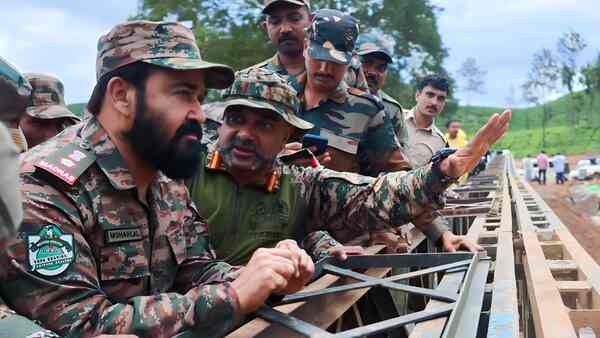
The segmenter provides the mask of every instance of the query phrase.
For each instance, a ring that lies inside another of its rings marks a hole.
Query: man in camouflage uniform
[[[292,135],[312,129],[311,124],[299,118],[297,114],[300,104],[293,89],[275,73],[261,68],[238,73],[232,87],[226,91],[224,120],[215,149],[200,162],[200,171],[188,184],[192,199],[198,203],[200,212],[210,223],[211,244],[215,247],[218,258],[243,264],[258,247],[271,246],[285,238],[301,239],[311,233],[304,242],[306,249],[319,259],[328,254],[338,243],[330,238],[323,230],[333,231],[343,239],[353,238],[367,231],[406,223],[420,216],[430,207],[439,208],[443,206],[442,193],[449,183],[444,177],[446,172],[440,170],[437,162],[410,172],[394,172],[375,178],[349,173],[341,173],[323,168],[284,166],[275,159]],[[498,135],[491,131],[491,123],[466,152],[455,154],[441,162],[459,160],[477,164],[472,159],[478,157]],[[506,127],[500,123],[499,129]]]
[[[21,222],[22,218],[21,198],[19,189],[18,170],[19,166],[18,151],[4,123],[18,119],[25,109],[31,93],[31,86],[15,67],[0,57],[0,163],[3,163],[0,167],[0,247],[3,252],[7,240],[14,235],[15,230]],[[0,334],[9,337],[22,337],[33,336],[42,338],[58,337],[57,335],[40,327],[35,323],[24,317],[18,315],[5,304],[2,298],[0,298]]]
[[[342,79],[348,68],[358,33],[357,19],[336,10],[325,9],[316,12],[308,33],[310,38],[305,41],[305,50],[307,71],[300,79],[301,118],[316,125],[309,133],[320,135],[328,140],[328,151],[331,155],[331,161],[327,164],[328,168],[339,171],[353,172],[375,176],[379,173],[398,170],[404,167],[399,148],[390,120],[386,116],[380,101],[371,95],[349,87]]]
[[[27,107],[26,114],[20,119],[20,126],[27,140],[28,146],[31,148],[53,137],[69,126],[78,123],[81,119],[66,107],[64,99],[64,87],[61,81],[52,75],[35,73],[27,73],[25,76],[33,88],[31,105]]]
[[[306,32],[312,20],[310,5],[310,0],[265,0],[262,13],[265,19],[261,24],[271,42],[277,49],[277,53],[273,57],[248,68],[265,68],[285,77],[297,91],[302,91],[299,81],[306,72],[306,67],[303,44],[306,37]],[[222,121],[223,106],[218,104],[211,104],[203,108],[207,115],[207,123],[204,127],[207,135],[206,141],[215,141],[218,137],[217,129]],[[368,86],[359,62],[355,62],[344,75],[344,80],[348,86],[368,92]],[[320,157],[323,161],[326,156]]]
[[[135,21],[116,26],[98,40],[97,83],[88,105],[89,112],[83,123],[68,128],[62,133],[23,156],[21,172],[24,216],[19,235],[0,258],[3,267],[8,268],[0,275],[0,290],[11,307],[63,335],[85,337],[106,333],[117,334],[135,334],[141,337],[170,337],[185,330],[192,330],[202,337],[222,336],[238,322],[243,315],[253,311],[273,292],[282,294],[298,291],[311,276],[314,266],[309,256],[292,241],[279,242],[276,249],[257,249],[246,267],[239,269],[215,260],[207,235],[207,226],[200,217],[182,181],[176,179],[192,176],[200,156],[201,123],[204,118],[200,107],[206,88],[225,88],[231,84],[234,74],[229,67],[203,61],[191,30],[180,24],[159,22]]]
[[[358,36],[357,45],[357,53],[361,62],[370,88],[370,92],[381,99],[385,108],[385,112],[391,119],[394,125],[394,129],[407,158],[410,158],[412,149],[408,146],[413,144],[414,131],[411,131],[411,138],[408,137],[409,131],[405,124],[405,119],[401,105],[393,98],[383,91],[388,72],[388,67],[393,61],[393,51],[390,37],[381,34],[369,33],[364,33]],[[478,245],[461,236],[457,236],[452,233],[441,218],[437,218],[430,224],[418,224],[418,228],[434,243],[438,244],[448,251],[455,251],[461,247],[474,251],[481,249]],[[445,147],[439,147],[434,150],[438,151]],[[423,165],[428,162],[424,162],[420,164]],[[430,155],[428,161],[432,158]]]

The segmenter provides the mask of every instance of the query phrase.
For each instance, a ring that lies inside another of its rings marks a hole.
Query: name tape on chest
[[[105,230],[105,240],[107,244],[135,241],[143,239],[142,232],[140,228],[120,228],[118,229],[111,229]]]

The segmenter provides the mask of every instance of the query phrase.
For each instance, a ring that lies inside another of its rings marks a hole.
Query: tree
[[[566,86],[571,97],[572,107],[572,112],[571,117],[573,125],[576,125],[578,121],[578,116],[577,118],[579,108],[577,102],[573,96],[573,89],[576,82],[576,77],[579,71],[577,63],[577,59],[579,55],[587,46],[587,44],[581,35],[572,30],[563,34],[558,41],[557,49],[561,64],[561,79],[564,86]]]
[[[475,94],[481,94],[485,92],[484,89],[485,80],[484,79],[487,72],[481,69],[474,58],[470,57],[463,62],[459,71],[459,75],[462,80],[462,90],[467,94],[467,98],[466,103],[468,107],[470,104],[471,96]]]
[[[417,75],[435,72],[444,74],[443,62],[447,55],[439,33],[436,16],[442,9],[431,4],[429,0],[312,0],[311,5],[312,9],[327,8],[338,9],[351,14],[361,22],[361,31],[376,29],[392,37],[396,43],[394,47],[395,59],[390,69],[390,75],[386,83],[386,90],[398,98],[400,102],[408,106],[414,102],[414,83]],[[139,0],[138,12],[131,19],[161,20],[166,17],[182,21],[191,20],[204,56],[208,60],[229,64],[235,69],[242,69],[262,61],[273,55],[275,51],[260,27],[262,0]],[[408,61],[416,58],[422,60],[409,69]]]
[[[528,74],[528,78],[524,86],[524,97],[527,101],[538,104],[542,103],[542,142],[541,146],[543,149],[546,145],[545,138],[545,133],[546,125],[551,116],[546,103],[550,95],[556,91],[557,87],[557,83],[560,77],[560,67],[554,55],[551,50],[544,48],[534,54],[530,70]]]

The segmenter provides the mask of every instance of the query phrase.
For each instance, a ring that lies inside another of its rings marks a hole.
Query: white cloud
[[[118,1],[110,1],[99,4],[87,2],[80,3],[69,1],[56,0],[51,2],[45,1],[29,1],[25,3],[18,1],[8,1],[0,12],[0,55],[13,62],[24,72],[42,72],[54,74],[65,84],[65,96],[68,103],[82,102],[87,101],[95,82],[95,68],[96,46],[98,37],[117,23],[122,22],[135,11],[136,0]]]
[[[511,84],[518,87],[525,79],[533,54],[542,47],[554,49],[561,34],[571,29],[581,33],[588,42],[588,48],[582,55],[580,62],[587,61],[596,56],[600,47],[600,36],[596,35],[597,25],[600,20],[600,12],[591,10],[597,3],[593,0],[497,0],[493,1],[465,0],[432,0],[434,4],[444,8],[437,18],[444,45],[449,48],[449,57],[446,62],[446,68],[455,74],[466,57],[474,57],[481,66],[488,71],[486,82],[487,94],[473,97],[472,101],[476,104],[503,106]],[[461,98],[460,91],[457,96]]]

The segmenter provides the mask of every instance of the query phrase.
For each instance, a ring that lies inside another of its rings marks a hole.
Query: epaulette
[[[397,106],[402,110],[403,110],[403,108],[401,104],[396,100],[392,97],[386,93],[382,91],[380,91],[381,99]]]
[[[80,143],[70,143],[62,147],[55,150],[46,156],[33,163],[36,168],[44,171],[58,178],[72,187],[77,180],[96,160],[96,156],[91,147],[85,140]]]
[[[380,98],[377,97],[369,93],[356,88],[350,87],[348,90],[349,93],[356,96],[364,98],[370,101],[376,105],[379,110],[385,109],[383,103]]]
[[[261,68],[262,68],[270,64],[271,60],[271,58],[257,64],[253,65],[239,71],[240,72],[246,72],[252,69]]]

